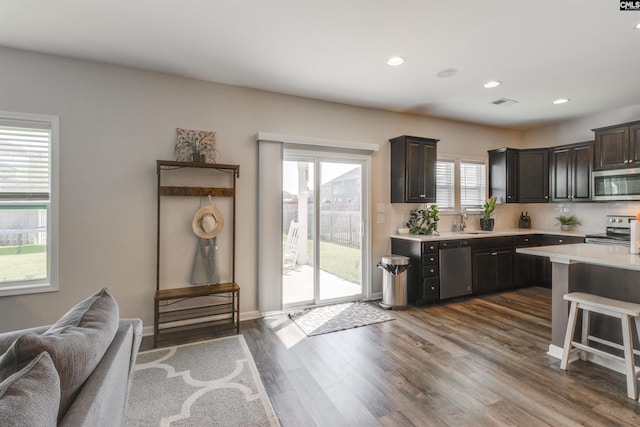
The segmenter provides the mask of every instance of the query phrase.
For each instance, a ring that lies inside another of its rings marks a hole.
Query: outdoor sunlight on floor
[[[313,299],[313,266],[307,265],[298,265],[293,269],[285,269],[283,276],[283,305],[304,301],[308,301]],[[328,300],[362,294],[362,290],[361,285],[344,280],[330,273],[320,270],[320,300]]]

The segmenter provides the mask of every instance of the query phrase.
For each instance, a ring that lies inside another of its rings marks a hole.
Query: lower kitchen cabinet
[[[560,245],[569,244],[584,243],[584,238],[579,237],[556,235],[542,235],[540,238],[540,246]],[[547,287],[551,287],[552,279],[552,264],[549,258],[543,258],[543,260],[539,276],[539,283]]]
[[[534,285],[539,283],[539,277],[543,262],[543,258],[536,256],[517,253],[515,255],[514,275],[515,285],[519,287]],[[540,235],[525,235],[521,236],[515,236],[514,241],[514,245],[516,249],[526,247],[540,246]]]
[[[551,286],[551,261],[545,258],[516,253],[515,248],[580,243],[584,243],[584,238],[558,235],[539,235],[529,234],[523,235],[496,237],[484,237],[471,240],[472,295],[477,295],[535,285]],[[408,256],[411,264],[407,272],[407,287],[408,303],[417,306],[436,303],[441,300],[441,280],[439,266],[439,250],[452,241],[436,241],[422,242],[396,238],[391,238],[392,254]]]
[[[479,294],[509,289],[514,287],[514,260],[513,237],[497,237],[491,238],[474,239],[473,244],[472,259],[473,264],[472,268],[473,274],[473,294]]]
[[[392,253],[396,255],[403,255],[410,258],[410,266],[407,271],[407,291],[408,303],[414,305],[423,305],[438,302],[440,298],[439,273],[439,244],[437,241],[431,242],[420,242],[401,239],[391,239],[392,247]]]

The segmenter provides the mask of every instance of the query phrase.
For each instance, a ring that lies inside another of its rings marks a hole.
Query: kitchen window
[[[480,209],[486,198],[486,165],[484,161],[479,161],[460,159],[449,159],[443,158],[437,161],[436,168],[436,204],[440,210],[458,210],[464,207],[470,209]]]
[[[58,117],[0,112],[0,296],[52,291],[58,289],[57,278],[57,170]]]

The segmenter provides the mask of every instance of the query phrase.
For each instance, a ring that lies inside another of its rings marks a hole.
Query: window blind
[[[49,200],[50,186],[49,177],[51,129],[44,127],[43,123],[37,122],[10,120],[0,120],[0,200]]]
[[[439,209],[453,209],[455,206],[454,190],[455,186],[454,165],[454,161],[438,161],[436,164],[436,204]]]
[[[460,162],[460,180],[461,206],[466,207],[481,207],[485,201],[486,193],[486,167],[484,163],[480,163]]]

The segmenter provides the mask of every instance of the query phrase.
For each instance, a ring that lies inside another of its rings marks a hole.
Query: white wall
[[[543,127],[525,132],[523,136],[523,143],[526,148],[549,147],[586,141],[590,141],[594,140],[594,134],[591,129],[640,120],[640,104],[637,105],[616,109]]]
[[[237,280],[242,289],[241,311],[246,316],[257,311],[256,264],[257,145],[254,138],[258,131],[378,143],[381,150],[372,157],[372,213],[379,202],[388,207],[386,217],[390,219],[396,209],[408,209],[406,205],[389,205],[389,138],[404,134],[440,138],[439,153],[486,156],[486,150],[503,146],[520,147],[522,136],[520,132],[343,105],[193,80],[155,73],[4,48],[0,48],[0,110],[58,115],[60,122],[60,292],[0,298],[0,332],[53,322],[76,302],[102,286],[110,286],[119,302],[122,317],[140,317],[147,327],[153,320],[153,295],[155,288],[156,188],[155,159],[172,159],[176,127],[216,130],[221,163],[241,164],[238,183]],[[373,224],[372,272],[374,292],[381,290],[381,274],[375,267],[377,260],[391,249],[388,236],[398,225],[389,220],[382,224]],[[191,265],[195,243],[185,248],[183,258],[173,262]]]

